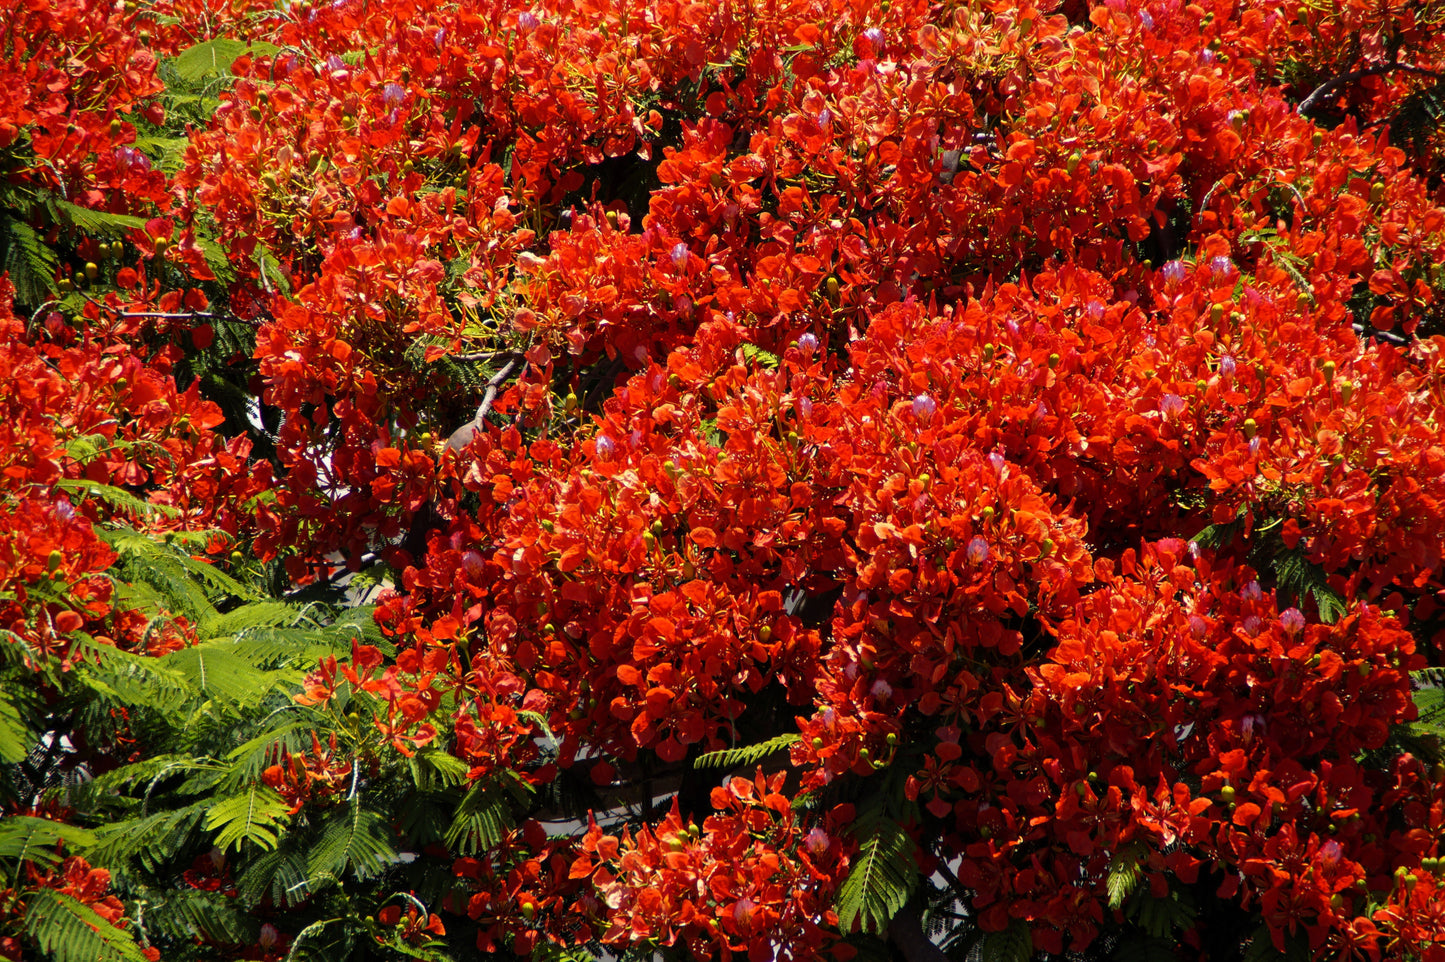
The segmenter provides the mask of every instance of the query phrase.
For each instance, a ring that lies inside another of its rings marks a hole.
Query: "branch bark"
[[[1423,75],[1438,79],[1442,76],[1440,72],[1408,64],[1390,62],[1392,63],[1379,64],[1334,76],[1316,88],[1299,104],[1298,113],[1302,116],[1308,117],[1323,106],[1326,98],[1332,93],[1347,85],[1368,77],[1399,71]]]

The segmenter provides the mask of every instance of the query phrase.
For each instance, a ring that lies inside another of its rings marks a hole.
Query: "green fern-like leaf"
[[[1164,939],[1171,937],[1175,932],[1187,929],[1193,924],[1197,911],[1193,900],[1187,890],[1176,890],[1161,898],[1153,896],[1148,890],[1140,888],[1135,890],[1125,906],[1125,914],[1150,937]]]
[[[94,845],[96,841],[95,835],[85,829],[49,820],[27,816],[9,816],[0,821],[0,862],[17,865],[27,861],[55,865],[63,858],[55,848],[63,842],[69,852],[82,851]]]
[[[205,560],[192,557],[178,540],[163,543],[132,529],[121,528],[97,532],[117,552],[124,573],[131,580],[151,585],[164,597],[171,612],[184,615],[198,624],[217,615],[212,598],[255,600],[258,594]]]
[[[1007,929],[985,935],[980,945],[981,957],[992,962],[1028,962],[1033,956],[1033,944],[1028,923],[1020,919],[1013,919]]]
[[[162,660],[126,652],[98,642],[86,635],[76,635],[76,652],[84,656],[84,661],[76,660],[77,667],[73,680],[121,704],[148,708],[161,713],[174,713],[188,696],[190,689],[184,677],[170,666],[162,664]]]
[[[310,734],[314,727],[305,720],[295,718],[288,712],[271,718],[276,724],[230,751],[225,757],[231,766],[225,784],[234,789],[256,781],[267,766],[278,761],[282,753],[298,753],[310,746]]]
[[[700,756],[694,761],[694,769],[712,768],[732,768],[742,765],[750,765],[776,752],[783,750],[799,740],[800,736],[796,733],[787,733],[753,745],[711,752]]]
[[[1440,80],[1410,94],[1401,101],[1389,123],[1392,141],[1410,140],[1418,145],[1436,131],[1445,128],[1445,80]]]
[[[882,933],[895,914],[905,905],[918,880],[916,846],[911,838],[895,821],[877,813],[871,813],[860,818],[855,825],[855,834],[859,841],[859,849],[848,875],[840,886],[837,899],[837,910],[841,929],[846,932],[858,927],[865,932]]]
[[[347,810],[332,816],[308,857],[308,873],[312,879],[328,877],[339,878],[348,870],[360,878],[375,877],[397,862],[399,856],[391,841],[392,833],[381,815],[363,807],[356,798]]]
[[[116,237],[124,236],[128,231],[144,229],[146,222],[144,218],[136,216],[106,212],[80,206],[57,197],[49,199],[46,206],[51,207],[58,216],[82,232],[88,234],[103,234]]]
[[[71,499],[77,502],[92,498],[103,502],[111,507],[136,517],[152,517],[175,518],[180,512],[172,506],[151,503],[117,486],[77,479],[62,479],[56,483],[56,488],[78,496]],[[72,444],[71,449],[78,448],[81,455],[90,453],[87,446]]]
[[[244,54],[269,55],[276,53],[278,48],[273,45],[262,42],[251,44],[228,38],[217,38],[193,46],[181,52],[174,61],[174,69],[183,80],[192,83],[229,78],[232,64]]]
[[[1130,849],[1118,854],[1108,865],[1106,881],[1106,886],[1109,896],[1110,909],[1120,909],[1135,889],[1142,875],[1138,853]]]
[[[1203,548],[1211,550],[1219,550],[1231,544],[1242,527],[1242,521],[1230,521],[1221,523],[1211,524],[1196,534],[1191,540]]]
[[[148,813],[131,819],[112,822],[96,832],[99,841],[86,853],[95,865],[117,866],[137,862],[149,869],[154,869],[190,843],[194,831],[205,815],[206,807],[202,801],[191,805],[159,812]]]
[[[446,752],[435,749],[421,750],[408,761],[414,783],[420,791],[427,792],[456,787],[465,783],[469,767],[466,762]]]
[[[261,671],[225,643],[202,643],[167,655],[160,659],[166,667],[176,670],[195,692],[233,706],[255,705],[280,685],[299,679],[298,673],[283,671]]]
[[[254,942],[259,926],[254,918],[237,906],[235,900],[218,893],[190,890],[151,890],[144,892],[147,905],[145,917],[148,927],[157,929],[176,939],[189,942],[194,939],[241,945]]]
[[[36,744],[38,736],[32,724],[38,707],[32,694],[21,689],[14,689],[0,694],[0,762],[11,764],[20,762],[26,759]]]
[[[275,905],[284,907],[300,903],[311,897],[314,891],[308,875],[307,860],[304,853],[282,848],[260,854],[250,862],[237,879],[238,897],[248,904],[254,904],[268,897]]]
[[[468,855],[487,850],[499,843],[514,824],[514,817],[507,799],[507,793],[493,782],[479,782],[472,787],[463,798],[445,835],[446,842],[455,851]]]
[[[276,792],[266,787],[252,786],[247,792],[221,801],[212,806],[207,816],[206,825],[207,831],[218,831],[214,844],[225,852],[233,848],[239,851],[244,843],[248,841],[263,849],[275,849],[278,839],[277,833],[289,812],[289,807]]]
[[[116,927],[88,906],[69,895],[50,889],[41,889],[30,898],[25,920],[28,933],[51,962],[146,962],[144,954],[131,933]]]
[[[1327,576],[1321,568],[1308,562],[1302,549],[1285,550],[1275,557],[1273,567],[1282,604],[1291,603],[1299,604],[1306,595],[1314,599],[1321,618],[1326,623],[1334,623],[1345,611],[1345,600],[1330,587]]]
[[[1411,673],[1414,690],[1414,698],[1418,711],[1418,717],[1415,724],[1427,729],[1438,729],[1441,736],[1445,738],[1445,668],[1428,668]]]
[[[752,343],[744,343],[741,348],[744,357],[747,361],[756,362],[768,368],[776,368],[779,364],[778,356]]]
[[[59,265],[59,259],[55,252],[45,244],[38,233],[23,221],[14,217],[0,218],[0,238],[5,254],[4,262],[0,267],[9,273],[19,302],[30,307],[36,307],[51,297],[55,290],[54,277]]]
[[[153,785],[168,775],[191,769],[195,763],[195,757],[188,753],[166,753],[157,755],[101,773],[69,789],[69,800],[74,807],[89,810],[111,803],[124,805],[130,801],[123,796],[137,785],[148,783]]]

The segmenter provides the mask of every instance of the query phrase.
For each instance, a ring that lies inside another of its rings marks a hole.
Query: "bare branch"
[[[1394,62],[1363,68],[1333,77],[1314,89],[1299,105],[1298,112],[1301,116],[1309,117],[1316,111],[1322,108],[1327,97],[1339,89],[1366,77],[1400,71],[1437,78],[1442,76],[1441,72],[1413,65]]]

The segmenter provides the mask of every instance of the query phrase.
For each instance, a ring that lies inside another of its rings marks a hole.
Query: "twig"
[[[1364,78],[1399,71],[1439,78],[1443,75],[1437,71],[1413,65],[1393,62],[1384,64],[1379,64],[1335,76],[1317,87],[1299,104],[1298,113],[1302,116],[1308,117],[1323,106],[1325,98],[1342,87]]]
[[[119,316],[126,318],[147,318],[173,320],[190,319],[214,319],[223,316],[207,312],[192,311],[188,312],[180,312],[118,311]]]
[[[1363,323],[1356,322],[1351,325],[1356,333],[1365,336],[1400,347],[1409,347],[1413,342],[1410,338],[1392,332],[1375,329]]]
[[[482,401],[477,410],[474,421],[478,428],[483,423],[493,404],[500,387],[516,369],[521,361],[520,357],[513,355],[507,362],[487,383],[484,392]]]

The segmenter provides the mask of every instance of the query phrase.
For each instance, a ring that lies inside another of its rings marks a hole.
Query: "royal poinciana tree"
[[[220,959],[730,959],[1445,959],[1445,611],[1445,8],[1437,2],[797,0],[516,0],[439,4],[392,0],[8,0],[0,20],[0,931],[0,957],[78,962]]]

